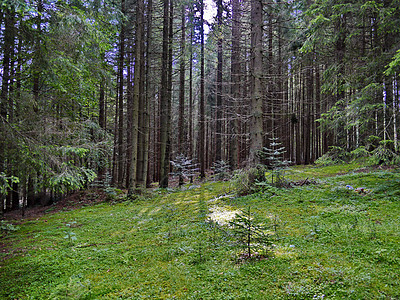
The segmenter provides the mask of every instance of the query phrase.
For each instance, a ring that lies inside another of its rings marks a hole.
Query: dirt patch
[[[6,212],[3,219],[17,221],[17,223],[21,223],[25,220],[34,219],[42,216],[48,214],[56,213],[60,211],[78,209],[84,206],[87,206],[103,202],[106,200],[106,193],[101,190],[87,190],[73,193],[64,197],[60,200],[53,204],[48,206],[38,206],[25,209],[24,216],[22,210],[23,209]]]
[[[355,173],[368,173],[374,171],[381,170],[385,171],[386,170],[393,170],[398,169],[398,166],[390,165],[391,166],[384,165],[381,165],[377,166],[373,166],[365,167],[352,171]]]

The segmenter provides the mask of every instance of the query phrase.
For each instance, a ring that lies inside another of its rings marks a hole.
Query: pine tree
[[[280,143],[278,138],[270,138],[270,142],[269,147],[263,147],[258,153],[260,160],[265,161],[269,169],[271,169],[271,184],[278,186],[283,186],[285,182],[284,173],[284,169],[288,166],[290,162],[283,159],[283,155],[286,151],[285,152],[285,147],[281,146],[283,144]]]
[[[251,211],[250,207],[246,210],[241,211],[241,213],[237,214],[233,220],[229,222],[233,232],[234,243],[240,248],[244,251],[244,255],[240,257],[250,259],[257,253],[259,257],[261,255],[268,255],[272,248],[272,240],[271,235],[266,232],[267,230],[266,226],[256,222],[254,214]]]

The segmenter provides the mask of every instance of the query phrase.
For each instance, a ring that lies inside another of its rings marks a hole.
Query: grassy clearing
[[[2,239],[8,251],[1,254],[0,275],[0,298],[9,299],[257,299],[392,299],[400,298],[399,278],[400,270],[400,174],[397,170],[366,173],[346,173],[360,167],[347,165],[321,168],[296,168],[289,171],[296,180],[314,178],[318,184],[287,189],[267,188],[261,193],[238,198],[220,197],[232,193],[232,186],[226,182],[207,183],[184,191],[161,192],[150,199],[113,204],[105,203],[72,211],[66,211],[47,215],[19,226],[19,230],[3,233]],[[238,263],[238,255],[226,224],[220,227],[206,220],[211,211],[220,216],[219,222],[231,217],[230,211],[245,209],[250,206],[269,225],[275,244],[273,257]],[[348,189],[346,185],[365,188],[363,193]],[[347,174],[334,176],[335,173]]]

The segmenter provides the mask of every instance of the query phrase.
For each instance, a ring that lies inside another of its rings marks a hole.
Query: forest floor
[[[109,194],[93,190],[75,194],[52,206],[27,212],[22,220],[20,214],[6,216],[8,221],[2,221],[0,234],[2,247],[0,255],[0,298],[5,299],[268,299],[398,299],[400,295],[399,281],[400,263],[400,170],[396,168],[381,168],[364,167],[357,164],[347,164],[324,167],[294,167],[286,172],[286,179],[296,182],[308,182],[289,188],[277,188],[264,184],[256,194],[239,197],[232,181],[218,182],[211,181],[167,190],[155,190],[132,201],[122,201],[123,193]],[[249,208],[264,226],[271,245],[267,248],[254,243],[252,257],[245,256],[238,237],[233,234],[229,223],[237,213],[241,214]]]

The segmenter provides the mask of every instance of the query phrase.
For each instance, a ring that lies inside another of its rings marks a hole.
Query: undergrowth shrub
[[[82,278],[82,275],[74,275],[70,277],[69,282],[57,285],[53,290],[50,296],[51,299],[86,299],[91,298],[92,295],[91,284],[90,280]]]
[[[240,214],[236,214],[235,218],[229,222],[232,232],[232,236],[234,240],[234,244],[241,250],[239,254],[239,260],[264,257],[269,256],[272,250],[272,235],[268,233],[268,229],[265,224],[258,222],[254,214],[249,207],[247,210],[243,210]]]
[[[12,184],[17,183],[19,183],[19,178],[14,176],[6,176],[6,174],[2,172],[0,174],[0,195],[7,195],[8,191],[11,190]]]
[[[0,232],[3,231],[7,232],[8,231],[17,231],[18,229],[18,227],[13,225],[13,224],[6,222],[8,221],[2,220],[0,222]]]
[[[283,156],[285,152],[285,147],[281,146],[283,144],[280,143],[278,138],[270,138],[270,143],[269,147],[264,147],[256,153],[261,160],[266,162],[269,170],[270,170],[268,177],[272,178],[271,179],[271,185],[279,187],[284,187],[288,185],[285,178],[285,171],[291,162],[283,159]]]
[[[106,201],[111,201],[109,202],[121,200],[121,198],[124,194],[124,192],[120,189],[112,187],[108,187],[104,189],[104,190],[106,194]]]
[[[400,164],[400,157],[399,153],[395,152],[394,147],[394,142],[391,140],[385,140],[387,141],[382,141],[378,144],[380,144],[376,149],[372,151],[372,154],[369,160],[371,164],[378,165],[396,165]]]
[[[315,164],[321,166],[327,166],[334,165],[336,163],[327,153],[319,157],[315,162]]]
[[[192,159],[190,159],[183,154],[178,154],[174,161],[172,159],[171,163],[173,167],[173,172],[169,173],[173,176],[177,176],[179,179],[179,186],[181,186],[184,184],[184,180],[190,178],[191,182],[192,182],[194,176],[196,171],[196,165]]]
[[[329,151],[316,160],[315,163],[317,165],[324,166],[328,166],[341,163],[349,162],[351,158],[351,154],[341,147],[335,146],[329,146]]]
[[[212,168],[214,172],[214,178],[217,180],[224,180],[228,178],[229,174],[230,167],[228,163],[222,160],[221,160],[213,163],[213,167]]]
[[[266,166],[261,165],[251,168],[245,169],[241,169],[236,171],[232,179],[232,183],[236,191],[239,196],[247,195],[259,191],[261,187],[257,184],[267,181],[265,175],[267,170]]]
[[[348,162],[350,159],[350,154],[344,149],[340,147],[336,146],[330,146],[330,150],[322,156],[315,161],[315,164],[323,166],[326,166],[341,163]]]
[[[336,164],[345,163],[354,160],[366,158],[369,164],[376,165],[395,165],[400,164],[400,153],[395,150],[395,145],[393,140],[387,140],[381,141],[379,137],[374,136],[370,136],[367,142],[367,146],[361,146],[350,152],[346,152],[343,148],[335,146],[330,146],[330,151],[325,154],[316,160],[315,164],[322,166],[327,166]]]
[[[367,142],[367,150],[371,152],[372,151],[376,149],[379,145],[379,143],[381,140],[381,138],[377,136],[372,135],[368,137]]]
[[[370,152],[367,150],[365,146],[361,146],[350,152],[351,158],[354,159],[369,157],[370,156]]]

